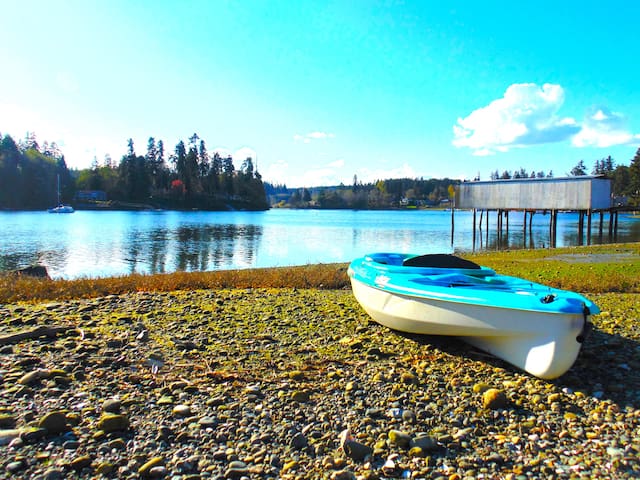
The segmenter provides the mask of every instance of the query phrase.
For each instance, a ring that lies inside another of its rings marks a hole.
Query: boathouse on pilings
[[[507,238],[509,233],[509,211],[524,211],[523,232],[526,246],[527,229],[530,237],[533,215],[537,212],[549,213],[549,247],[556,247],[556,236],[557,216],[560,211],[578,212],[578,244],[583,245],[585,238],[585,219],[586,221],[586,243],[591,245],[592,225],[592,218],[595,213],[599,215],[598,234],[602,239],[603,232],[604,214],[609,212],[608,235],[611,241],[616,239],[617,233],[618,211],[612,206],[611,195],[611,180],[601,176],[576,176],[557,178],[528,178],[486,181],[464,182],[456,186],[451,223],[451,239],[453,244],[454,228],[454,210],[459,209],[473,210],[473,245],[475,250],[476,238],[476,230],[482,231],[483,215],[486,226],[487,244],[488,238],[490,212],[496,212],[496,229],[499,243],[506,231]],[[478,223],[477,212],[481,212]]]

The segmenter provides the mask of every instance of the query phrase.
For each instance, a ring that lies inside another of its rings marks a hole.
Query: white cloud
[[[586,116],[583,122],[581,131],[573,137],[572,144],[577,147],[610,147],[616,145],[633,144],[640,142],[640,134],[633,134],[628,131],[626,124],[626,118],[622,114],[611,111],[605,107],[599,107]]]
[[[257,156],[257,152],[253,149],[249,147],[243,147],[235,151],[236,152],[232,156],[234,161],[243,162],[247,158],[251,158],[254,164],[256,160]]]
[[[560,118],[557,113],[564,101],[564,89],[559,85],[545,84],[541,87],[532,83],[514,84],[508,87],[503,97],[493,101],[488,105],[474,111],[465,118],[459,118],[453,128],[454,134],[453,146],[473,149],[475,155],[487,155],[500,151],[505,152],[514,147],[562,141],[569,138],[581,129],[571,117]]]
[[[561,117],[557,114],[564,101],[564,89],[559,85],[545,84],[541,87],[535,84],[526,84],[514,84],[508,87],[503,97],[493,101],[488,105],[474,111],[466,117],[458,119],[457,124],[453,126],[454,138],[452,142],[454,146],[471,148],[475,156],[485,156],[500,152],[506,152],[512,148],[570,140],[575,147],[610,147],[616,145],[635,144],[640,141],[640,134],[633,134],[627,129],[625,115],[611,111],[605,107],[594,108],[579,125],[572,117]]]
[[[359,182],[366,183],[372,183],[381,180],[396,178],[417,178],[419,176],[409,164],[405,163],[401,165],[393,168],[386,169],[384,168],[371,169],[367,168],[361,168],[356,172]]]
[[[337,185],[344,182],[349,176],[344,173],[345,162],[342,158],[341,159],[324,164],[301,169],[300,166],[291,166],[286,160],[280,160],[274,163],[269,164],[261,173],[265,181],[277,184],[284,184],[291,188],[300,187],[309,187]],[[349,181],[352,179],[353,173],[351,173]]]
[[[336,137],[333,133],[329,133],[316,131],[305,134],[297,134],[293,136],[294,141],[298,142],[307,143],[307,144],[314,140],[322,140]]]

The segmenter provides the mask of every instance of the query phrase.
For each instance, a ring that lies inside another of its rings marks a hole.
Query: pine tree
[[[640,148],[638,148],[634,157],[631,161],[629,168],[629,191],[632,196],[636,199],[636,202],[640,201]]]

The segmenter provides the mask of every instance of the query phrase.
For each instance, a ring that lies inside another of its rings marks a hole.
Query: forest
[[[352,184],[309,188],[289,188],[284,184],[263,182],[250,157],[243,160],[239,168],[235,167],[233,157],[208,152],[205,141],[194,133],[186,142],[180,140],[171,153],[166,154],[163,141],[149,137],[144,156],[137,154],[132,139],[127,141],[127,153],[116,163],[107,155],[101,164],[94,158],[91,168],[76,170],[67,168],[64,155],[55,143],[38,144],[34,133],[17,142],[9,135],[0,136],[0,209],[25,210],[45,209],[61,202],[83,209],[142,209],[265,210],[271,207],[300,208],[355,209],[419,208],[447,205],[459,180],[449,179],[382,179],[365,184],[354,175]],[[612,195],[625,199],[625,205],[640,206],[640,147],[628,166],[616,163],[611,156],[596,160],[590,172],[581,159],[567,175],[602,175],[612,179]],[[531,171],[521,168],[515,171],[492,172],[491,179],[531,178],[553,177],[553,172]]]
[[[129,138],[127,152],[116,165],[108,155],[100,165],[95,158],[90,169],[68,170],[64,156],[55,144],[44,143],[41,147],[33,135],[27,135],[24,141],[17,143],[6,134],[0,143],[0,209],[44,209],[60,202],[72,204],[75,208],[96,209],[140,209],[159,208],[163,209],[244,210],[268,210],[264,186],[260,175],[254,168],[252,158],[246,158],[237,170],[231,156],[223,157],[216,153],[210,155],[207,151],[205,141],[193,134],[187,144],[180,140],[171,154],[166,155],[163,142],[149,138],[145,155],[136,154],[133,141]],[[58,200],[58,182],[60,186],[60,199]]]

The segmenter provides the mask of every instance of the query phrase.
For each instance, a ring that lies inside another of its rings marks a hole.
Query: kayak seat
[[[403,261],[403,266],[416,267],[447,268],[478,270],[482,267],[473,262],[454,255],[446,254],[427,254],[409,258]]]

